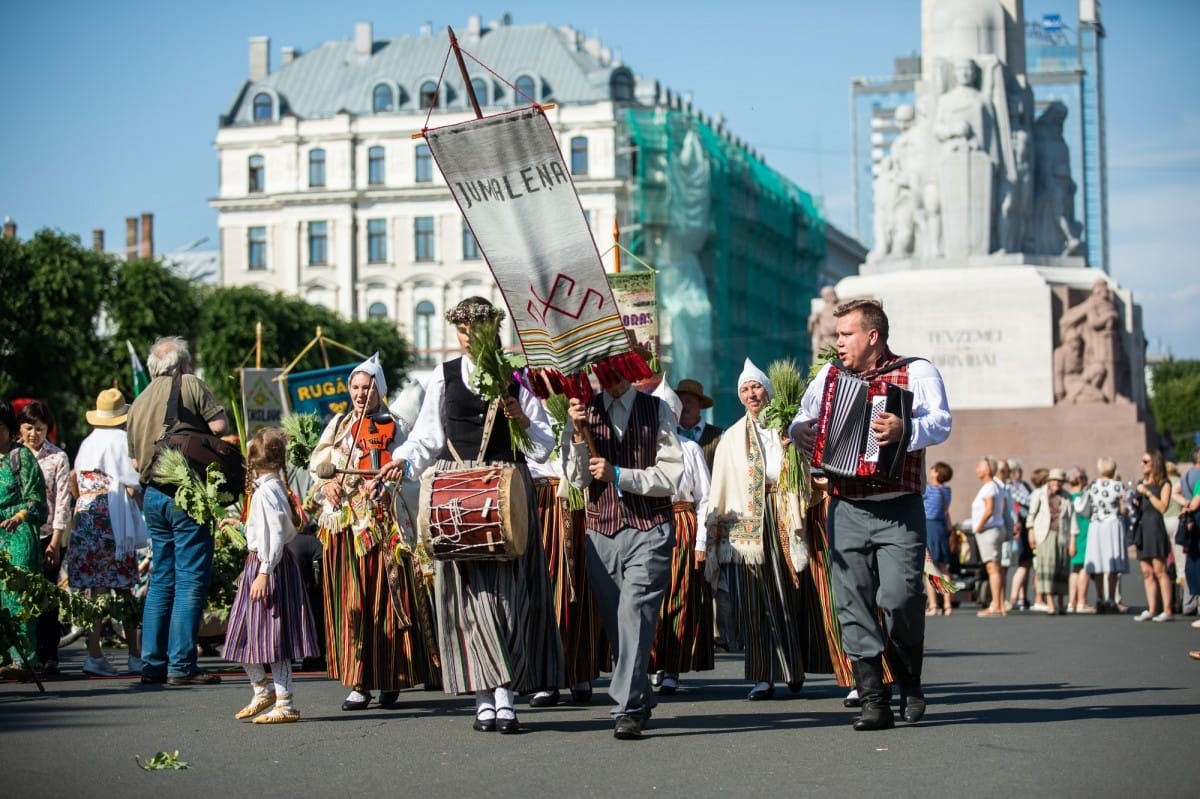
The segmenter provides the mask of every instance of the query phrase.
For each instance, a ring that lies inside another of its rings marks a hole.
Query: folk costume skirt
[[[558,496],[559,478],[537,478],[534,485],[542,541],[546,557],[554,612],[564,652],[567,685],[575,685],[596,680],[602,671],[611,670],[611,655],[594,597],[589,587],[584,548],[586,529],[584,510],[572,511],[567,507],[567,500]]]
[[[268,599],[257,602],[251,599],[251,586],[258,575],[261,563],[257,552],[248,552],[244,569],[238,581],[235,597],[231,607],[222,656],[225,660],[251,664],[265,664],[320,655],[312,614],[298,566],[292,554],[286,549],[273,574],[268,575]]]
[[[331,678],[338,679],[347,687],[361,686],[363,690],[395,691],[438,682],[436,655],[433,648],[432,614],[423,580],[417,573],[411,558],[400,552],[378,544],[361,556],[356,553],[353,533],[348,529],[324,532],[323,579],[328,672]]]
[[[1035,567],[1039,590],[1048,594],[1064,596],[1068,594],[1070,566],[1070,559],[1066,534],[1061,531],[1052,529],[1047,533],[1046,537],[1037,547],[1035,554]]]
[[[538,529],[531,529],[524,554],[512,560],[436,560],[434,592],[438,644],[445,692],[455,694],[492,689],[505,685],[518,694],[554,689],[566,683],[563,647],[555,617],[545,549]],[[536,528],[538,521],[531,481],[525,466],[518,466],[525,470],[530,526]],[[454,461],[438,461],[435,468],[452,468]]]
[[[670,581],[665,595],[659,624],[650,658],[650,671],[661,671],[676,675],[686,672],[714,669],[714,607],[709,583],[704,578],[704,572],[695,568],[694,554],[698,528],[694,502],[675,502],[673,508],[676,541],[672,556]]]

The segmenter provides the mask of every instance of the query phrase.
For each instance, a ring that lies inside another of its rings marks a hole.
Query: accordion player
[[[917,359],[907,358],[888,365],[884,371],[877,371],[857,376],[837,367],[829,368],[823,388],[812,459],[813,466],[823,469],[827,475],[880,483],[895,483],[899,481],[908,444],[912,437],[913,392],[880,379],[881,375],[899,368]],[[903,430],[900,440],[893,444],[880,446],[871,430],[872,422],[883,413],[893,414],[901,419]]]

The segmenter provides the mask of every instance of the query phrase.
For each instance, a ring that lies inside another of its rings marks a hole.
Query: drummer
[[[446,362],[431,376],[417,421],[409,438],[397,451],[394,464],[381,475],[386,481],[398,478],[406,468],[414,479],[428,468],[451,469],[460,457],[465,464],[517,464],[524,475],[530,513],[525,554],[513,560],[435,560],[435,600],[439,645],[445,692],[454,694],[474,692],[476,701],[474,730],[516,733],[520,726],[513,705],[514,695],[553,689],[565,683],[564,656],[554,615],[545,552],[540,539],[526,459],[544,462],[556,445],[548,415],[533,394],[515,382],[496,414],[489,414],[489,403],[467,386],[475,366],[467,352],[472,323],[487,319],[504,319],[504,312],[482,297],[466,298],[445,315],[455,327],[464,355]],[[529,432],[532,444],[528,452],[514,451],[507,420],[514,419]]]

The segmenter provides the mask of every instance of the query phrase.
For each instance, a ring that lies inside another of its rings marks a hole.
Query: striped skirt
[[[1070,560],[1068,545],[1065,535],[1058,531],[1050,530],[1045,538],[1037,547],[1035,553],[1035,570],[1038,582],[1038,590],[1045,593],[1063,596],[1067,595],[1069,586]]]
[[[320,655],[312,614],[297,563],[291,552],[285,550],[273,574],[267,577],[268,597],[264,603],[251,600],[251,586],[258,575],[261,563],[255,551],[248,552],[244,569],[239,579],[227,626],[223,656],[225,660],[248,664],[265,664]]]
[[[611,655],[593,594],[589,586],[583,547],[586,533],[584,510],[569,511],[566,500],[557,496],[559,478],[540,478],[535,481],[536,502],[542,533],[542,541],[547,560],[554,613],[564,649],[567,685],[573,685],[598,679],[601,671],[610,669]]]
[[[711,590],[702,570],[696,570],[694,561],[697,526],[695,507],[692,502],[675,502],[673,508],[676,541],[672,556],[671,574],[650,659],[650,671],[663,671],[670,675],[714,669],[714,616]]]
[[[538,529],[530,529],[525,554],[512,560],[436,561],[434,594],[444,690],[451,694],[474,692],[507,685],[518,694],[554,689],[566,683],[563,647],[555,619],[546,555]],[[538,524],[531,481],[526,470],[530,528]],[[433,468],[450,468],[454,462],[438,461]]]
[[[377,544],[363,556],[356,555],[353,534],[348,530],[324,532],[323,579],[328,673],[348,687],[359,686],[364,690],[394,691],[436,682],[438,678],[433,649],[432,615],[422,578],[417,575],[411,557]]]

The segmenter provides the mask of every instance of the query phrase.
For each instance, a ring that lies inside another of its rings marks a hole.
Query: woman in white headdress
[[[703,450],[696,442],[680,437],[684,469],[678,489],[671,499],[676,539],[672,555],[670,582],[664,597],[659,626],[650,658],[650,671],[662,673],[659,691],[660,695],[674,695],[678,689],[680,673],[711,670],[714,666],[714,613],[711,588],[704,575],[707,531],[697,524],[698,514],[705,505],[710,485],[710,477]],[[652,393],[664,401],[674,413],[677,426],[682,410],[682,400],[669,386],[665,376]]]
[[[708,556],[715,555],[727,577],[734,610],[735,623],[745,644],[745,677],[755,683],[747,698],[760,701],[774,696],[774,683],[782,681],[794,692],[800,692],[806,669],[819,672],[832,671],[824,630],[816,618],[820,611],[815,602],[806,602],[802,582],[793,565],[787,537],[780,534],[781,505],[777,485],[787,439],[764,425],[760,416],[774,392],[768,376],[747,358],[738,382],[738,394],[747,414],[727,429],[716,449],[710,493],[705,512]]]
[[[367,709],[377,689],[379,707],[389,707],[397,701],[400,689],[439,681],[432,650],[432,612],[412,555],[414,539],[412,520],[390,493],[379,493],[379,482],[365,475],[346,474],[339,470],[377,470],[389,463],[404,439],[402,426],[382,401],[387,395],[386,380],[377,353],[354,369],[349,378],[351,410],[330,420],[312,454],[309,467],[316,479],[314,490],[323,503],[318,529],[324,548],[322,562],[328,673],[352,689],[341,707],[346,711]]]

